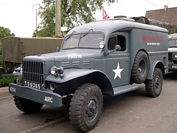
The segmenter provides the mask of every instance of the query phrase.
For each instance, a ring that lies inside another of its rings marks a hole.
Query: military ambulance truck
[[[92,22],[75,28],[68,32],[63,41],[60,51],[47,54],[41,54],[34,56],[28,56],[23,59],[22,63],[22,67],[15,70],[14,74],[22,74],[22,79],[18,80],[16,84],[12,83],[9,86],[9,91],[14,97],[15,104],[18,109],[28,114],[36,112],[40,110],[44,104],[55,107],[60,107],[63,105],[69,106],[69,118],[74,128],[80,131],[88,131],[94,128],[99,120],[103,107],[103,95],[115,96],[138,89],[138,84],[144,83],[147,96],[152,97],[156,97],[161,94],[163,82],[163,74],[167,73],[168,59],[168,32],[166,29],[155,26],[138,23],[131,19],[125,19],[117,19]]]

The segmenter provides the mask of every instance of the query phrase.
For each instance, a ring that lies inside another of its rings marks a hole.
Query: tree
[[[0,40],[5,37],[8,36],[15,36],[15,34],[13,32],[12,34],[9,28],[7,28],[0,26]]]
[[[104,2],[108,2],[108,4],[115,2],[117,0],[61,0],[61,26],[65,26],[69,28],[70,29],[76,26],[93,21],[94,20],[95,20],[93,16],[95,11],[97,10],[101,10],[103,1]],[[39,7],[38,14],[42,19],[42,21],[38,27],[37,35],[40,36],[54,36],[55,34],[55,0],[43,0]],[[36,34],[36,32],[34,32],[33,35],[34,37]]]

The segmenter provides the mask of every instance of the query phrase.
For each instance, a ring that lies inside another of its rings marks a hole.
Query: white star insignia
[[[115,80],[118,75],[120,79],[121,77],[121,73],[123,70],[123,68],[120,68],[119,64],[118,62],[117,69],[113,69],[113,70],[115,74],[114,78]]]

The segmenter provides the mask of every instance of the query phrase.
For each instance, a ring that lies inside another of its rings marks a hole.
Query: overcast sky
[[[0,0],[0,26],[2,26],[10,29],[16,36],[21,37],[31,37],[36,27],[36,13],[35,15],[36,10],[36,6],[33,5],[35,5],[42,2],[42,0]],[[104,7],[108,15],[112,18],[117,15],[124,15],[129,17],[134,16],[144,16],[147,9],[148,10],[161,9],[165,6],[163,5],[167,5],[170,7],[177,7],[177,0],[118,0],[118,3],[113,3],[115,4],[108,5],[104,2]],[[101,11],[97,11],[95,16],[96,16],[97,21],[98,20],[102,19],[102,13]]]
[[[145,16],[146,11],[149,10],[161,9],[164,8],[164,5],[168,5],[168,7],[177,7],[177,0],[118,0],[118,3],[116,3],[109,5],[105,3],[104,2],[104,7],[106,11],[110,18],[112,18],[117,15],[124,15],[128,17],[139,16]],[[103,17],[101,16],[102,12],[100,11],[96,13],[97,19],[101,19]]]

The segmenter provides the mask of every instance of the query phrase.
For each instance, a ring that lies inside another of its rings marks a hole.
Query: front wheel
[[[77,130],[86,132],[89,131],[95,127],[100,117],[102,111],[103,105],[103,98],[102,93],[99,87],[96,85],[90,83],[86,83],[86,84],[81,85],[75,92],[72,99],[71,100],[69,111],[70,119],[70,121],[72,124]]]
[[[146,86],[146,92],[148,96],[152,97],[156,97],[160,95],[162,88],[163,82],[163,78],[161,70],[159,68],[155,68],[153,75],[153,79],[152,80],[148,80],[145,82]]]
[[[17,108],[23,112],[27,114],[35,113],[35,112],[39,111],[42,107],[43,105],[39,103],[26,99],[15,96],[14,97],[14,101]]]

